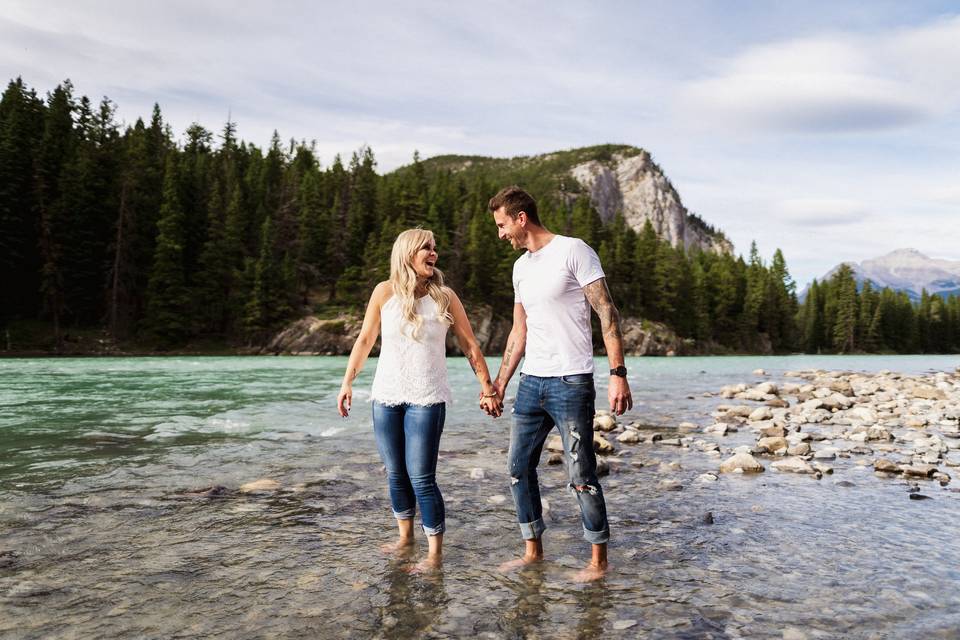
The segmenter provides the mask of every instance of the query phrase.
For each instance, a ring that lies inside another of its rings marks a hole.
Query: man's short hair
[[[489,210],[492,214],[503,207],[505,213],[515,219],[521,211],[525,213],[529,221],[538,226],[542,226],[538,215],[536,202],[530,194],[518,186],[512,185],[502,189],[489,200]]]

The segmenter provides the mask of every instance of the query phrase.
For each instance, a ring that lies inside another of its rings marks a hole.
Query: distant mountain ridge
[[[873,286],[879,288],[887,287],[907,293],[911,300],[919,301],[924,288],[930,294],[946,297],[950,295],[960,295],[960,261],[930,258],[916,249],[906,248],[893,251],[881,257],[865,260],[861,263],[845,262],[853,269],[858,285],[869,280]],[[827,280],[840,268],[839,264],[826,274],[822,280]]]
[[[515,182],[539,194],[547,193],[568,204],[583,196],[587,196],[605,224],[610,222],[618,212],[622,212],[626,223],[637,232],[641,231],[646,221],[650,221],[659,238],[669,241],[675,247],[693,248],[720,253],[733,253],[733,246],[724,234],[687,210],[675,188],[647,150],[627,145],[600,145],[538,155],[510,158],[449,155],[435,157],[422,161],[426,170],[468,174],[475,173],[483,174],[497,184]],[[397,171],[409,170],[406,166]]]

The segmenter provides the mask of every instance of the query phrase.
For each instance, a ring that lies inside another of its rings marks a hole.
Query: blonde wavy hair
[[[402,322],[411,326],[413,339],[418,339],[423,319],[416,311],[416,291],[418,276],[412,265],[413,258],[417,251],[435,241],[432,231],[419,228],[404,230],[396,238],[391,252],[389,281],[400,305]],[[438,308],[437,319],[449,325],[453,325],[453,318],[449,311],[450,295],[444,286],[443,273],[435,267],[433,274],[425,283],[427,293],[435,302]]]

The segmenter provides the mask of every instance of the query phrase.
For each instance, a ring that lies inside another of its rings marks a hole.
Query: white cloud
[[[833,226],[848,225],[862,222],[869,214],[867,206],[863,203],[852,199],[834,198],[794,198],[781,201],[774,207],[784,221],[789,223],[806,226]]]
[[[949,18],[924,26],[865,35],[845,33],[791,40],[750,47],[720,64],[713,74],[688,82],[679,92],[680,104],[689,117],[704,124],[736,127],[740,129],[820,133],[896,129],[939,117],[960,106],[960,18]]]

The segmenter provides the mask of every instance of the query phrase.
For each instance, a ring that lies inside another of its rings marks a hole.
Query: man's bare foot
[[[442,566],[442,555],[428,554],[427,556],[407,570],[409,574],[428,574],[438,571]]]
[[[544,556],[540,555],[531,556],[525,555],[523,557],[507,561],[499,565],[498,570],[502,573],[507,573],[532,565],[542,562]]]
[[[608,565],[606,562],[600,563],[590,562],[585,568],[571,575],[572,581],[581,583],[592,582],[601,579],[607,573]]]
[[[401,555],[410,551],[414,548],[415,540],[413,537],[406,538],[402,537],[393,542],[384,544],[380,546],[381,552],[385,554]]]

